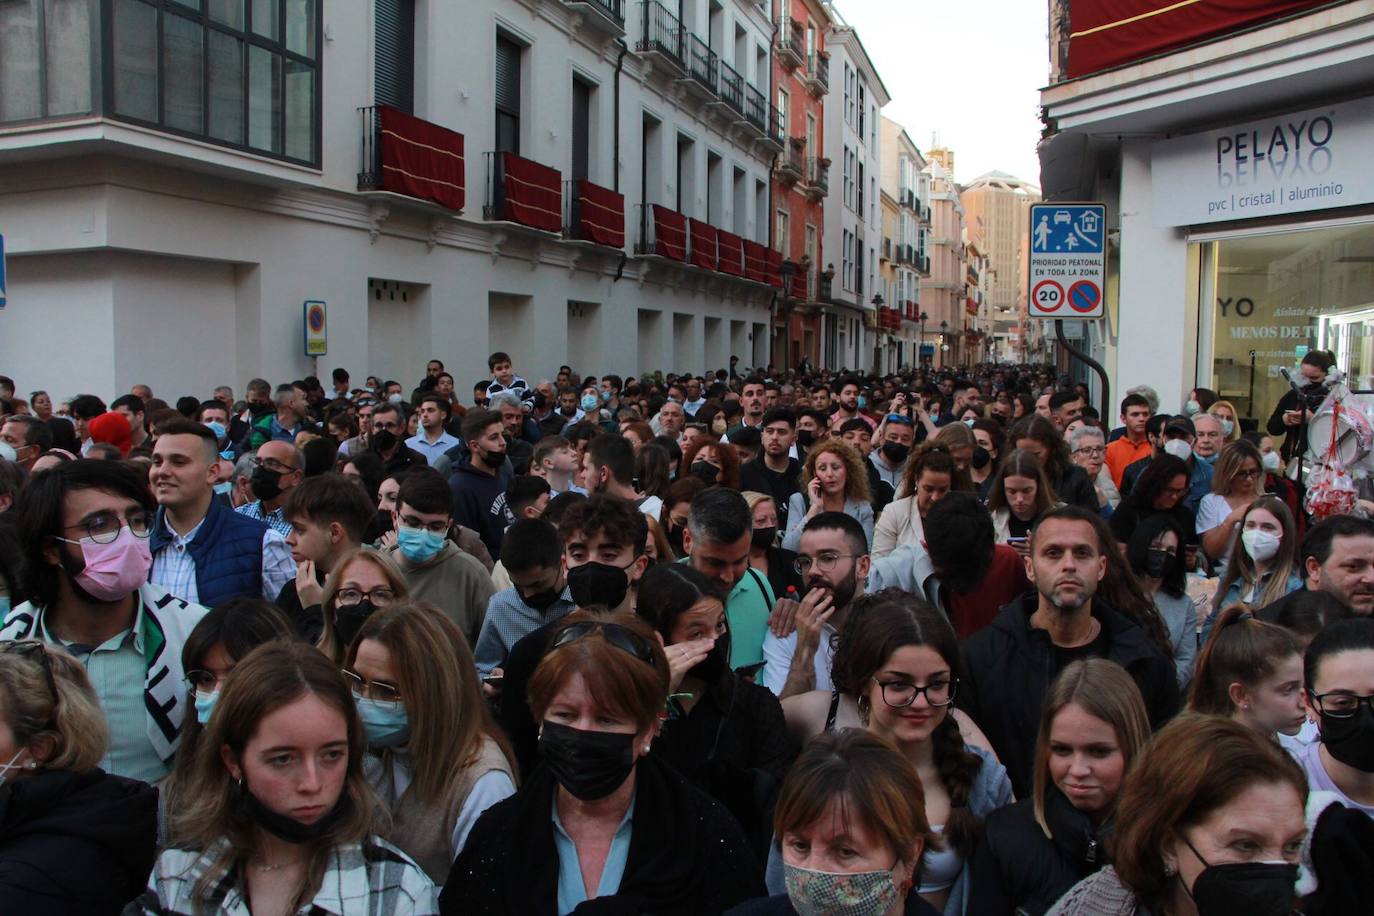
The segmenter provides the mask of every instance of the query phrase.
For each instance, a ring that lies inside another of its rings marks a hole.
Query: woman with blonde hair
[[[799,549],[802,530],[808,520],[825,511],[841,511],[856,519],[863,528],[868,546],[873,544],[874,522],[868,477],[864,462],[855,449],[840,439],[826,439],[809,449],[800,480],[803,489],[789,499],[788,524],[782,546],[793,551]]]
[[[326,582],[322,602],[323,629],[316,647],[337,664],[342,662],[345,653],[364,622],[374,611],[409,598],[409,588],[395,561],[371,547],[361,547],[343,554],[337,561]]]
[[[1241,435],[1240,423],[1236,409],[1230,401],[1222,399],[1215,402],[1205,411],[1220,420],[1222,429],[1223,443],[1227,444],[1237,441]]]
[[[1030,531],[1040,515],[1059,504],[1043,466],[1034,453],[1025,449],[1016,449],[1007,456],[990,491],[987,507],[992,514],[997,543],[1009,544],[1026,556]]]
[[[778,515],[776,502],[771,495],[755,491],[744,491],[743,495],[750,511],[753,524],[749,560],[751,569],[763,575],[768,581],[776,597],[785,597],[790,586],[799,595],[804,591],[802,579],[793,566],[798,554],[794,551],[778,546]]]
[[[363,763],[367,778],[393,816],[389,839],[418,862],[437,885],[444,881],[476,818],[491,805],[515,793],[515,770],[505,739],[493,722],[482,694],[471,652],[455,623],[429,604],[419,602],[397,604],[377,611],[366,620],[345,656],[344,673],[352,689],[371,752]]]
[[[971,865],[969,914],[1043,914],[1064,892],[1108,862],[1105,840],[1126,772],[1151,738],[1149,722],[1142,696],[1133,678],[1116,662],[1092,657],[1069,664],[1054,681],[1046,696],[1040,720],[1030,797],[991,813]]]
[[[199,745],[182,804],[172,813],[168,843],[154,867],[144,909],[148,913],[227,914],[252,910],[259,913],[354,912],[425,915],[438,912],[434,886],[423,870],[401,851],[376,835],[384,814],[363,773],[366,738],[343,674],[329,658],[305,644],[276,642],[260,646],[241,661],[227,681]]]
[[[1232,555],[1242,520],[1248,513],[1252,504],[1264,495],[1262,459],[1257,447],[1247,441],[1241,440],[1224,445],[1214,464],[1211,492],[1203,496],[1197,510],[1196,528],[1203,550],[1218,570],[1225,569]]]
[[[157,837],[157,791],[145,783],[107,774],[98,767],[110,744],[106,720],[83,666],[63,648],[42,641],[0,641],[0,817],[0,909],[7,913],[116,914],[140,894],[155,856]]]

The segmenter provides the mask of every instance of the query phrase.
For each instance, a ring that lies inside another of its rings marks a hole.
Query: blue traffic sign
[[[4,236],[0,233],[0,308],[4,308],[7,303],[5,258]]]
[[[1067,204],[1061,205],[1048,204],[1033,206],[1031,230],[1032,252],[1079,254],[1094,254],[1104,250],[1105,226],[1103,206],[1093,204]]]

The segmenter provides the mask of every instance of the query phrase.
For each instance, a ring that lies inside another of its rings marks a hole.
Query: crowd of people
[[[1365,513],[1310,518],[1302,489],[1305,423],[1335,360],[1315,350],[1300,365],[1305,384],[1262,423],[1202,388],[1169,413],[1148,385],[1127,391],[1114,418],[1092,408],[1087,388],[1040,366],[922,367],[888,375],[726,368],[707,375],[582,376],[568,366],[532,385],[498,352],[465,400],[438,359],[416,386],[334,370],[328,391],[316,377],[162,401],[144,384],[108,402],[87,393],[61,401],[0,376],[0,905],[4,914],[671,914],[1200,916],[1365,913],[1374,894],[1374,526]]]

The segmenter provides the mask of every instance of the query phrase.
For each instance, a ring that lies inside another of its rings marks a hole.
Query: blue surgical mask
[[[397,533],[397,541],[401,551],[408,561],[417,564],[424,563],[436,556],[443,547],[446,539],[444,533],[400,526]]]
[[[0,596],[0,620],[7,616],[11,608],[11,598],[7,595],[5,596]]]
[[[603,401],[609,402],[612,396],[612,392],[609,390],[603,390],[601,393],[601,397]]]
[[[197,690],[194,694],[194,704],[198,723],[202,726],[206,725],[219,696],[219,691],[204,693]]]
[[[410,734],[407,712],[403,703],[398,701],[380,701],[365,697],[354,697],[369,745],[376,747],[394,747],[402,745],[408,741]]]
[[[589,411],[596,410],[599,405],[598,399],[596,395],[589,393],[582,396],[580,402],[581,408],[585,411]]]
[[[1222,432],[1224,436],[1229,437],[1234,429],[1233,421],[1229,419],[1222,419],[1221,422]]]
[[[860,395],[857,399],[857,406],[860,410],[867,408],[867,400],[865,396]]]
[[[232,490],[233,485],[232,481],[226,481],[215,485],[213,489],[216,494],[229,494]]]

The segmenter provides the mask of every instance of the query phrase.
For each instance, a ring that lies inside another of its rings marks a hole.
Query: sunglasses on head
[[[570,644],[597,632],[601,633],[606,642],[644,662],[657,667],[655,658],[652,648],[644,638],[637,633],[617,624],[588,621],[573,624],[558,634],[553,643],[551,650]]]

